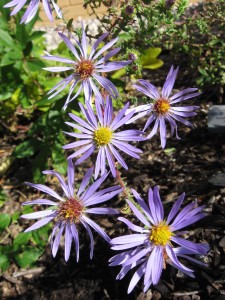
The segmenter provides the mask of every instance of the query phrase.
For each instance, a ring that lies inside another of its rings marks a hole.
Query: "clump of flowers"
[[[106,170],[106,164],[107,162],[113,176],[116,177],[116,168],[115,166],[116,160],[123,168],[128,169],[128,167],[124,160],[116,148],[135,158],[139,159],[139,153],[143,152],[126,142],[131,141],[142,141],[146,138],[142,136],[143,132],[138,130],[125,130],[118,132],[115,131],[126,123],[132,116],[134,112],[130,112],[127,116],[123,116],[129,106],[129,102],[120,110],[116,116],[114,115],[111,97],[107,97],[105,106],[101,106],[97,100],[96,103],[96,116],[93,109],[87,101],[86,104],[86,110],[80,102],[81,110],[86,119],[86,121],[71,113],[68,115],[77,123],[65,122],[70,126],[82,132],[80,133],[73,133],[67,132],[65,133],[71,136],[80,139],[79,141],[73,142],[62,147],[65,149],[69,149],[81,147],[68,157],[72,159],[82,154],[82,156],[77,160],[75,164],[79,164],[88,158],[96,149],[98,153],[95,165],[95,178],[97,178],[99,173],[104,174]]]
[[[111,266],[121,265],[122,268],[116,279],[122,279],[132,268],[139,266],[132,278],[128,288],[128,293],[130,293],[141,278],[144,277],[144,292],[146,292],[151,285],[156,285],[159,281],[161,274],[167,263],[171,264],[178,269],[189,276],[194,277],[193,270],[183,265],[178,259],[179,256],[203,265],[203,263],[189,256],[195,254],[205,255],[209,249],[208,243],[195,243],[181,237],[183,233],[178,231],[181,229],[196,222],[206,215],[202,212],[203,206],[196,207],[196,202],[188,204],[179,212],[181,206],[185,197],[184,193],[180,196],[173,206],[167,218],[164,218],[164,210],[157,185],[153,190],[150,188],[148,194],[148,205],[135,190],[132,190],[134,196],[140,209],[129,200],[126,201],[133,213],[144,226],[139,226],[132,223],[123,217],[117,218],[126,224],[130,229],[136,233],[115,238],[111,240],[112,250],[127,250],[111,258],[110,263]]]
[[[60,174],[51,170],[44,171],[43,173],[53,175],[57,177],[60,183],[63,192],[62,196],[47,186],[39,184],[26,183],[30,186],[49,195],[58,201],[54,201],[47,199],[40,199],[24,202],[23,205],[32,205],[36,204],[49,206],[49,209],[23,215],[20,217],[27,219],[33,219],[42,218],[24,231],[27,232],[38,229],[52,221],[56,221],[51,236],[51,242],[52,254],[55,258],[58,250],[61,237],[65,232],[65,260],[69,260],[72,243],[74,240],[75,245],[77,261],[79,260],[79,226],[82,225],[89,235],[91,244],[90,249],[90,259],[93,255],[94,245],[94,239],[90,227],[94,229],[97,232],[108,242],[111,240],[99,225],[89,218],[89,215],[94,214],[115,214],[119,213],[114,208],[92,207],[94,206],[107,201],[111,199],[122,191],[121,186],[115,186],[98,191],[97,190],[107,177],[106,173],[88,187],[93,173],[93,168],[90,168],[86,173],[77,192],[75,194],[74,185],[74,166],[71,159],[68,160],[68,172],[67,184]]]
[[[139,83],[134,85],[135,88],[153,100],[150,103],[138,106],[133,110],[139,114],[130,119],[127,123],[131,123],[140,118],[147,115],[150,115],[144,127],[144,131],[153,123],[155,123],[150,133],[147,137],[147,140],[151,138],[156,134],[159,128],[160,133],[161,145],[164,149],[166,145],[166,137],[167,133],[166,128],[166,122],[168,122],[170,126],[171,130],[171,137],[175,132],[177,140],[179,137],[177,131],[177,126],[176,121],[193,128],[193,124],[184,118],[194,116],[196,115],[195,109],[196,110],[200,107],[196,106],[174,106],[174,104],[196,97],[200,94],[197,88],[188,88],[183,90],[176,93],[172,96],[170,96],[178,73],[178,68],[174,69],[173,65],[168,74],[165,82],[162,89],[161,94],[155,86],[147,81],[142,79],[137,81]]]
[[[104,101],[97,85],[99,85],[107,91],[111,96],[115,98],[118,96],[118,92],[113,83],[104,76],[100,75],[102,73],[106,73],[120,69],[129,64],[131,61],[116,61],[108,62],[108,60],[119,52],[120,48],[115,48],[106,54],[104,53],[117,42],[118,38],[112,40],[99,49],[100,43],[107,37],[108,33],[104,33],[101,37],[99,37],[91,48],[89,55],[88,52],[89,44],[88,46],[85,30],[83,26],[82,31],[82,38],[80,43],[71,33],[72,40],[75,42],[80,54],[70,40],[63,33],[59,33],[59,35],[71,51],[75,57],[75,60],[54,56],[47,52],[46,51],[47,56],[43,56],[44,59],[62,62],[70,65],[66,67],[48,67],[43,69],[53,72],[58,72],[71,70],[73,73],[61,81],[48,92],[51,96],[49,98],[53,97],[63,90],[66,86],[71,85],[67,99],[64,106],[64,110],[71,101],[75,99],[81,92],[83,90],[86,101],[90,101],[93,92],[102,104]],[[78,89],[73,97],[71,98],[72,93],[77,86]]]
[[[53,18],[51,4],[56,12],[58,17],[62,19],[62,14],[60,9],[56,3],[52,0],[42,0],[44,1],[38,0],[28,0],[30,1],[24,0],[13,0],[3,6],[6,7],[14,7],[14,8],[11,13],[11,15],[14,15],[24,7],[27,3],[28,2],[29,3],[27,8],[22,18],[20,23],[24,23],[26,24],[32,20],[35,16],[38,10],[40,2],[44,3],[43,4],[43,7],[46,14],[50,21],[53,21]]]

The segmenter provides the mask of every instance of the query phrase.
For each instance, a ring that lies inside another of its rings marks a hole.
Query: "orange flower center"
[[[164,115],[168,112],[170,108],[170,104],[168,100],[163,98],[161,98],[157,100],[154,105],[154,110],[160,115]]]
[[[94,70],[94,66],[92,62],[92,61],[84,59],[80,60],[82,61],[79,61],[76,67],[76,73],[80,76],[82,80],[87,78],[91,76]]]
[[[73,198],[70,198],[66,200],[67,201],[61,203],[58,208],[58,217],[62,220],[68,220],[71,222],[77,221],[83,210],[83,206],[80,201]]]

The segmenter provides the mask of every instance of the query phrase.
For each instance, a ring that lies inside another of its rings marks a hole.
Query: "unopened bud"
[[[126,5],[125,11],[127,15],[131,15],[134,11],[134,7],[130,5],[128,5],[127,7]]]

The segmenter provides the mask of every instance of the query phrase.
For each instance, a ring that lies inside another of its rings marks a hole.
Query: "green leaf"
[[[33,207],[30,205],[26,205],[22,207],[22,214],[26,214],[34,212],[33,211]]]
[[[12,222],[16,222],[19,218],[20,216],[20,212],[16,212],[12,215],[11,219],[12,217]]]
[[[10,223],[11,219],[10,215],[9,214],[1,213],[0,216],[0,229],[1,231],[8,227]]]
[[[28,233],[22,232],[21,234],[20,232],[14,240],[13,243],[13,247],[18,247],[22,245],[27,245],[28,242],[31,237],[31,233],[29,231]]]
[[[149,59],[148,63],[149,63],[148,65],[144,65],[142,66],[144,70],[145,69],[155,69],[159,68],[163,65],[163,61],[159,59],[153,58],[151,59]]]
[[[48,224],[35,231],[32,231],[32,242],[33,242],[40,247],[45,247],[48,242],[49,234],[49,229],[53,226],[50,224]]]
[[[34,161],[33,159],[32,169],[33,177],[36,182],[43,182],[44,178],[42,172],[42,171],[46,169],[47,165],[47,161],[49,153],[50,150],[49,145],[44,145],[41,148],[40,152],[36,155]]]
[[[11,51],[7,53],[2,56],[1,65],[1,66],[5,66],[8,65],[13,64],[19,60],[23,59],[22,58],[22,56],[21,52],[17,51]]]
[[[35,263],[42,254],[43,252],[43,250],[36,248],[29,246],[31,247],[27,247],[26,250],[21,253],[15,255],[14,257],[18,265],[22,268],[24,268],[31,265]]]
[[[9,261],[9,257],[7,255],[1,254],[0,255],[0,268],[3,272],[6,271],[9,266],[10,262]]]
[[[56,144],[54,148],[52,150],[53,168],[58,172],[62,174],[66,174],[67,167],[67,163],[64,151],[63,150],[61,144]]]
[[[155,65],[155,67],[153,66],[153,70],[154,69],[158,67],[162,65],[164,63],[160,60],[158,60],[158,63],[156,59],[161,52],[162,51],[161,48],[148,48],[148,49],[144,51],[140,58],[143,68],[147,68],[147,65],[150,70],[151,68],[150,66],[153,65]],[[158,64],[159,66],[157,66]]]
[[[119,79],[126,74],[126,72],[125,68],[123,68],[117,71],[112,75],[111,76],[112,79]]]
[[[45,68],[45,64],[42,61],[37,59],[33,59],[32,61],[27,61],[27,64],[31,72],[36,72],[36,71],[40,72],[40,71],[44,66]]]
[[[40,141],[39,141],[35,139],[30,139],[26,141],[25,141],[17,146],[14,150],[12,155],[17,158],[22,158],[31,156],[35,154],[38,150],[40,146]]]
[[[16,46],[13,39],[12,38],[7,32],[1,29],[0,30],[0,42],[3,46],[13,48]]]

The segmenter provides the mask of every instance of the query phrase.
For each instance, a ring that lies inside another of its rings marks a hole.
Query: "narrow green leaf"
[[[10,262],[9,261],[9,257],[7,255],[1,254],[0,255],[0,268],[3,272],[6,271],[9,266]]]
[[[16,237],[13,242],[13,246],[16,247],[18,247],[22,245],[27,245],[28,242],[31,236],[31,233],[27,232],[29,233],[21,232],[23,233],[19,233]]]
[[[18,265],[22,268],[24,268],[31,265],[35,263],[42,254],[43,252],[44,251],[37,248],[31,247],[30,247],[21,253],[15,255],[14,257]]]
[[[4,46],[8,47],[13,48],[16,46],[13,39],[12,38],[7,32],[1,29],[0,30],[0,43]]]
[[[5,229],[5,228],[9,226],[11,219],[10,215],[9,214],[1,213],[0,216],[0,229],[1,231]]]

